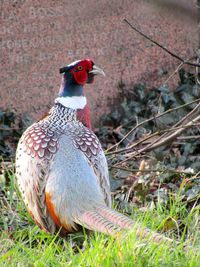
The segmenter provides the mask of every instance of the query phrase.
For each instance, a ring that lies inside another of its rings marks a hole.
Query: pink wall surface
[[[89,57],[99,66],[104,69],[107,77],[97,77],[94,84],[86,86],[85,91],[88,97],[92,111],[93,122],[97,122],[99,116],[108,112],[113,98],[117,97],[117,86],[121,78],[127,86],[137,83],[148,83],[149,88],[161,85],[168,76],[161,76],[162,69],[167,70],[169,74],[174,71],[179,62],[162,50],[140,36],[124,23],[122,19],[126,18],[138,28],[183,58],[189,58],[195,55],[198,45],[198,33],[195,1],[182,0],[178,1],[166,0],[112,0],[108,1],[104,0],[78,0],[70,1],[64,0],[58,1],[0,0],[0,52],[1,66],[0,81],[0,108],[14,107],[19,112],[27,112],[35,119],[39,118],[53,103],[58,91],[61,78],[58,70],[72,61]],[[177,82],[177,75],[169,83],[172,88]]]

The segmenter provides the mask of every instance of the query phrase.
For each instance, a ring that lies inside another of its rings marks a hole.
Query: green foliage
[[[195,83],[193,75],[181,69],[179,72],[180,82],[176,89],[173,91],[165,85],[148,91],[144,84],[139,84],[125,90],[123,83],[119,87],[118,103],[113,106],[111,113],[101,118],[101,125],[103,125],[103,129],[99,129],[97,133],[99,137],[104,143],[104,147],[114,143],[120,140],[122,136],[111,130],[122,125],[121,134],[125,134],[137,124],[161,113],[166,111],[188,103],[200,97],[200,92],[199,88]],[[176,145],[176,149],[170,144],[167,146],[158,148],[151,153],[158,161],[164,161],[165,167],[175,168],[182,167],[185,169],[191,167],[195,172],[200,171],[200,152],[200,139],[192,139],[192,138],[186,141],[177,141]],[[161,131],[169,128],[182,118],[197,105],[194,103],[183,107],[158,118],[148,122],[144,125],[138,128],[129,138],[131,140],[137,141],[146,133]],[[198,125],[184,132],[184,135],[191,136],[200,135],[200,131]],[[127,143],[126,139],[121,145],[121,147],[126,147]]]

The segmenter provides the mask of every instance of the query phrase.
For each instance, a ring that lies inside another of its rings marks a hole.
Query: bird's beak
[[[96,75],[100,74],[104,76],[105,76],[105,74],[103,70],[95,65],[93,65],[93,69],[88,73],[90,73],[94,75]]]

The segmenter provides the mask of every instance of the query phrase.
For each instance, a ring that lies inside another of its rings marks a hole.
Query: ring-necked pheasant
[[[60,69],[63,74],[59,95],[55,100],[54,105],[46,117],[30,126],[23,134],[19,142],[16,155],[16,174],[20,190],[28,210],[35,222],[43,229],[49,232],[54,233],[61,228],[63,233],[70,233],[76,231],[82,226],[88,229],[102,232],[114,235],[123,229],[130,229],[136,225],[137,234],[143,237],[150,235],[155,242],[170,240],[162,235],[152,232],[148,229],[142,229],[138,226],[129,218],[111,209],[111,201],[107,162],[105,156],[98,139],[92,131],[91,126],[89,110],[83,88],[86,83],[92,83],[95,75],[100,74],[104,75],[104,72],[89,59],[74,62],[67,66]]]

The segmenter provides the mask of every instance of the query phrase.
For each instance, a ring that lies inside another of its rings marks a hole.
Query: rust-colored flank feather
[[[59,219],[55,211],[55,208],[53,203],[52,203],[50,194],[46,192],[45,195],[45,199],[48,210],[52,218],[56,224],[59,228],[62,227],[62,224]]]

